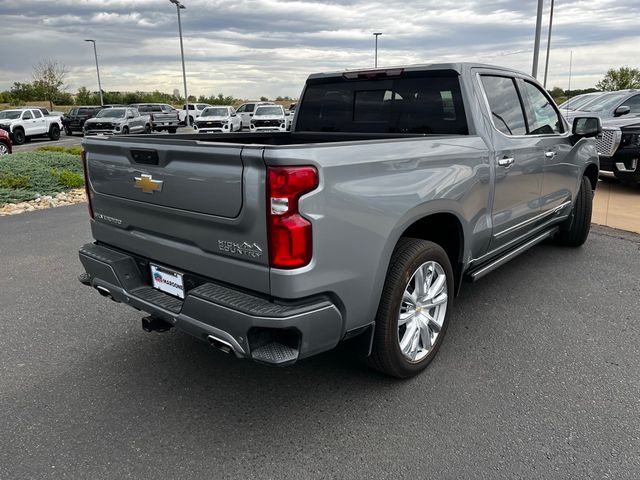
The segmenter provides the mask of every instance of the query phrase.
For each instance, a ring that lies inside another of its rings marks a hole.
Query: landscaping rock
[[[14,215],[39,210],[61,206],[71,205],[86,202],[85,189],[81,188],[59,193],[54,196],[48,195],[42,196],[30,201],[15,203],[13,204],[9,203],[0,206],[0,216],[9,215]]]

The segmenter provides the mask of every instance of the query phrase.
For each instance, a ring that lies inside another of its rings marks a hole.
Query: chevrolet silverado
[[[560,245],[578,247],[586,241],[590,227],[592,197],[598,178],[598,157],[594,139],[601,131],[599,118],[578,117],[570,128],[545,90],[531,76],[508,69],[478,64],[458,63],[315,74],[308,77],[291,132],[96,138],[83,140],[91,228],[95,242],[82,246],[79,255],[85,271],[78,279],[108,298],[148,313],[141,323],[146,331],[182,330],[224,352],[268,364],[285,365],[341,345],[365,357],[372,367],[394,377],[409,377],[423,370],[442,346],[456,295],[465,281],[475,281],[540,242],[551,238]]]

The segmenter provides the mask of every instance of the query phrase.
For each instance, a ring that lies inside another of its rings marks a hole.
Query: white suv
[[[200,133],[212,133],[216,132],[227,133],[242,130],[241,120],[232,106],[214,106],[205,108],[201,114],[196,120],[193,128]]]
[[[242,127],[245,128],[250,128],[250,123],[255,111],[256,107],[263,105],[274,105],[273,102],[251,102],[240,105],[236,110],[241,119]]]
[[[280,105],[263,105],[257,107],[253,117],[250,121],[250,128],[251,132],[285,132],[288,130],[289,118],[289,112],[285,112],[284,108]]]
[[[193,126],[195,124],[195,120],[201,115],[202,111],[211,106],[212,105],[207,104],[197,103],[191,104],[191,102],[188,106],[189,114],[189,125]],[[183,105],[182,109],[178,111],[180,123],[186,124],[186,105]]]

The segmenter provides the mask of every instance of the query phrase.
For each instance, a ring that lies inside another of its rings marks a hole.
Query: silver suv
[[[151,121],[149,115],[141,115],[137,109],[133,108],[107,108],[98,112],[95,117],[87,120],[84,124],[83,130],[85,135],[114,135],[134,133],[151,133]]]

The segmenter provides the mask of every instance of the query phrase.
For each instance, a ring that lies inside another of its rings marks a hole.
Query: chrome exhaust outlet
[[[210,345],[219,350],[227,354],[235,353],[237,356],[238,354],[232,344],[213,335],[207,335],[207,339]]]
[[[101,296],[108,298],[112,300],[114,300],[114,299],[110,291],[106,288],[101,286],[97,286],[96,289]]]

